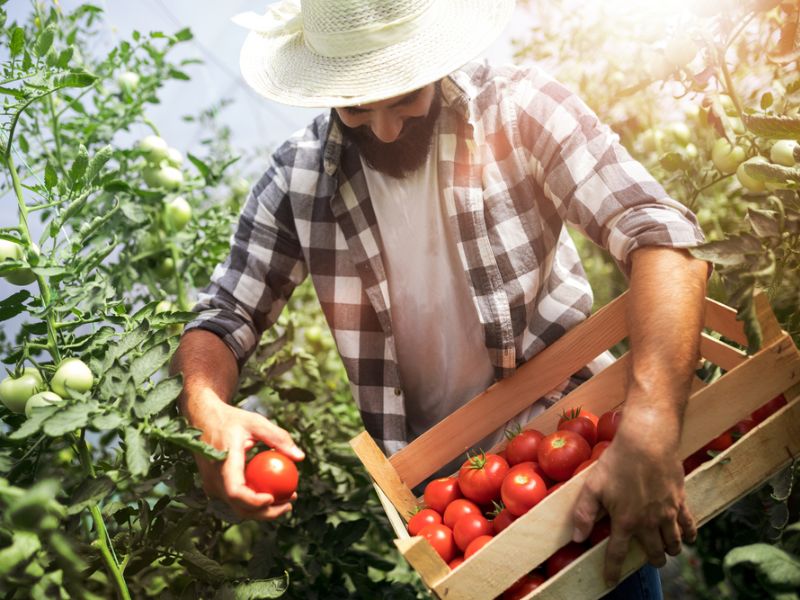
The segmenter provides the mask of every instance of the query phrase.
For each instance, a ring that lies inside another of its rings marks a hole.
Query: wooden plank
[[[756,314],[757,319],[761,328],[762,338],[762,345],[765,345],[779,338],[783,332],[771,308],[767,294],[762,291],[760,291],[755,294],[754,298]]]
[[[403,539],[411,537],[407,530],[406,525],[400,514],[379,486],[373,482],[373,486],[394,532],[398,539]]]
[[[436,582],[442,580],[450,574],[450,568],[433,548],[428,541],[418,535],[404,539],[395,539],[394,543],[404,557],[419,574],[425,584],[432,589]]]
[[[700,341],[700,354],[709,361],[727,371],[731,370],[743,362],[748,358],[747,353],[743,351],[728,345],[713,337],[703,332]]]
[[[800,396],[787,406],[750,432],[730,448],[691,473],[686,481],[687,502],[700,526],[706,523],[736,501],[758,487],[766,480],[792,462],[800,453]],[[569,568],[558,574],[527,596],[525,600],[541,598],[551,600],[598,599],[609,591],[602,578],[607,541],[603,541],[576,560]],[[646,563],[646,557],[637,543],[632,546],[623,564],[623,578]]]
[[[403,519],[407,522],[413,512],[418,505],[411,491],[401,480],[389,461],[368,433],[365,431],[350,440],[350,445],[363,464],[375,483],[384,493],[393,506],[397,509]]]
[[[392,456],[390,461],[403,481],[412,489],[443,465],[469,449],[474,443],[500,427],[528,406],[553,389],[592,360],[626,336],[625,321],[626,295],[622,294],[590,318],[572,329],[547,348],[520,367],[512,377],[499,381]]]
[[[722,334],[729,339],[734,341],[745,347],[747,346],[747,340],[742,323],[736,320],[736,310],[706,297],[705,316],[704,321],[705,327]]]
[[[573,529],[571,509],[578,495],[585,476],[592,471],[590,467],[571,479],[554,494],[545,498],[536,508],[517,520],[469,560],[475,565],[468,569],[455,571],[445,580],[437,584],[434,589],[440,596],[468,600],[492,597],[509,586],[522,575],[541,563],[571,539]],[[721,433],[768,400],[797,383],[800,378],[800,357],[789,336],[785,335],[710,385],[689,397],[679,455],[684,458]],[[481,582],[476,581],[472,573],[481,573]],[[520,557],[512,562],[505,559],[509,556]],[[535,545],[531,546],[531,540],[538,540]]]

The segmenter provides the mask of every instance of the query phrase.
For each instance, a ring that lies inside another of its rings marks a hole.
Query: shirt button
[[[394,394],[397,396],[399,396],[402,394],[402,390],[399,388],[395,388],[394,390]]]

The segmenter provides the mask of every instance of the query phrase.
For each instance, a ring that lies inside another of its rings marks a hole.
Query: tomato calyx
[[[468,468],[478,470],[483,469],[486,464],[487,460],[485,451],[481,450],[480,449],[480,453],[468,454],[468,465],[464,465],[468,467]]]
[[[562,411],[560,421],[567,421],[575,419],[581,416],[583,416],[581,412],[581,406],[570,409],[565,409]]]
[[[519,423],[515,423],[514,427],[505,429],[504,435],[507,440],[513,440],[517,436],[522,433],[522,428]]]

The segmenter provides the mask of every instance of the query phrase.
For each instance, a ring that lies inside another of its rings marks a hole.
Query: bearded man
[[[570,91],[536,67],[500,67],[468,62],[501,33],[513,10],[513,0],[291,0],[272,4],[265,15],[247,14],[236,19],[251,30],[241,52],[241,68],[246,81],[265,97],[289,104],[329,109],[275,151],[263,176],[256,182],[241,215],[227,260],[219,266],[196,308],[199,317],[186,328],[173,364],[185,381],[180,409],[208,443],[229,453],[222,465],[197,459],[206,491],[227,501],[243,517],[272,520],[291,508],[245,486],[245,452],[260,441],[300,461],[304,456],[288,434],[265,417],[230,406],[240,368],[277,317],[296,286],[310,275],[343,362],[366,429],[389,456],[498,380],[507,376],[590,314],[592,293],[566,225],[571,224],[611,254],[630,282],[628,322],[632,359],[624,415],[617,434],[590,474],[575,508],[575,540],[586,539],[602,507],[611,515],[605,577],[616,583],[631,539],[640,541],[652,565],[660,566],[696,535],[695,523],[684,502],[683,473],[678,453],[683,411],[697,358],[708,266],[685,251],[703,241],[696,219],[629,156],[614,134]],[[658,572],[650,565],[626,579],[609,598],[661,598]],[[606,364],[601,357],[516,418],[523,424]]]

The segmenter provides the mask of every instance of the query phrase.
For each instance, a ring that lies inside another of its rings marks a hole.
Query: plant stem
[[[174,279],[176,286],[178,305],[181,311],[185,311],[189,309],[184,282],[178,268],[178,263],[180,256],[179,250],[176,245],[171,240],[169,244],[172,259],[174,264]]]

